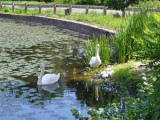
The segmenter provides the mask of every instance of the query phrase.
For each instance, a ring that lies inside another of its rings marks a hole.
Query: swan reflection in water
[[[55,83],[47,85],[37,85],[37,86],[39,93],[42,93],[42,90],[52,93],[55,93],[55,90],[60,87],[58,82]]]
[[[99,99],[99,95],[98,90],[99,86],[95,86],[95,98],[97,102]]]

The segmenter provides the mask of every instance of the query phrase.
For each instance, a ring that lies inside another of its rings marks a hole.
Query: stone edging
[[[92,37],[93,35],[93,34],[97,37],[101,36],[99,35],[105,35],[103,34],[108,35],[117,33],[115,32],[117,31],[109,30],[105,29],[97,27],[97,26],[90,25],[82,22],[73,21],[71,20],[67,20],[55,18],[39,16],[35,16],[23,15],[12,14],[0,13],[0,17],[5,18],[17,20],[21,20],[29,22],[33,22],[45,24],[50,25],[57,26],[55,27],[66,29],[72,30],[83,34],[86,34]]]

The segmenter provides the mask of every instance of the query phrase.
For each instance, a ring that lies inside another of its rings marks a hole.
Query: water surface
[[[83,60],[84,50],[85,46],[84,41],[88,39],[88,36],[71,31],[63,29],[59,29],[53,26],[42,25],[35,23],[26,23],[22,21],[13,21],[6,19],[0,19],[0,119],[10,120],[13,119],[20,120],[25,119],[34,120],[49,120],[54,118],[54,120],[69,120],[74,119],[70,111],[70,107],[74,107],[81,111],[85,116],[87,108],[97,108],[106,106],[109,103],[114,100],[120,100],[119,94],[115,91],[111,91],[107,86],[89,86],[84,82],[90,78],[88,76],[84,76],[83,73],[85,66]],[[46,68],[45,73],[60,73],[61,75],[59,82],[47,87],[37,87],[37,82],[38,76],[40,72],[37,68],[37,65],[41,63],[45,64]]]

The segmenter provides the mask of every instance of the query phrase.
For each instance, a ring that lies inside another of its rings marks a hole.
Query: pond
[[[75,108],[79,110],[85,115],[87,115],[87,109],[94,108],[105,107],[106,105],[114,100],[121,102],[121,99],[119,94],[116,90],[112,91],[107,85],[101,86],[88,85],[85,81],[91,79],[87,76],[84,76],[83,73],[85,66],[83,59],[85,45],[84,41],[88,39],[88,36],[71,31],[57,28],[53,26],[45,25],[40,25],[42,24],[20,21],[16,21],[5,19],[0,18],[0,119],[11,120],[12,119],[20,120],[24,119],[28,120],[48,120],[52,119],[57,120],[69,120],[74,119],[70,110],[71,107]],[[42,87],[37,87],[38,76],[40,72],[37,68],[38,64],[42,64],[41,63],[45,64],[45,73],[60,73],[61,75],[60,80],[56,83],[46,89]]]

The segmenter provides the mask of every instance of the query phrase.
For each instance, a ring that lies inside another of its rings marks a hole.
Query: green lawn
[[[125,17],[127,18],[115,18],[112,13],[110,13],[104,16],[103,13],[98,13],[94,11],[90,11],[87,15],[84,13],[74,13],[73,11],[71,15],[65,15],[64,10],[58,10],[58,8],[55,15],[53,14],[53,10],[49,9],[51,10],[43,10],[43,8],[41,14],[39,14],[39,9],[37,8],[34,9],[28,9],[28,11],[26,15],[37,15],[50,17],[57,18],[72,20],[80,21],[83,22],[88,23],[94,25],[96,25],[100,27],[109,29],[118,30],[123,23],[125,23],[126,24],[128,20],[128,16]],[[6,6],[3,6],[3,10],[0,11],[1,12],[5,13],[20,14],[25,14],[25,12],[24,8],[15,8],[15,12],[13,13],[11,8]]]
[[[79,3],[78,0],[69,0],[71,1],[67,0],[54,0],[53,2],[49,2],[45,3],[45,2],[31,1],[16,1],[4,0],[0,0],[0,2],[5,2],[10,3],[14,2],[12,3],[21,3],[36,4],[78,4]],[[160,1],[158,0],[149,0],[145,2],[148,7],[151,8],[159,8],[160,6]],[[144,1],[139,1],[141,2],[137,5],[132,5],[129,7],[139,7],[139,5],[144,6]]]

